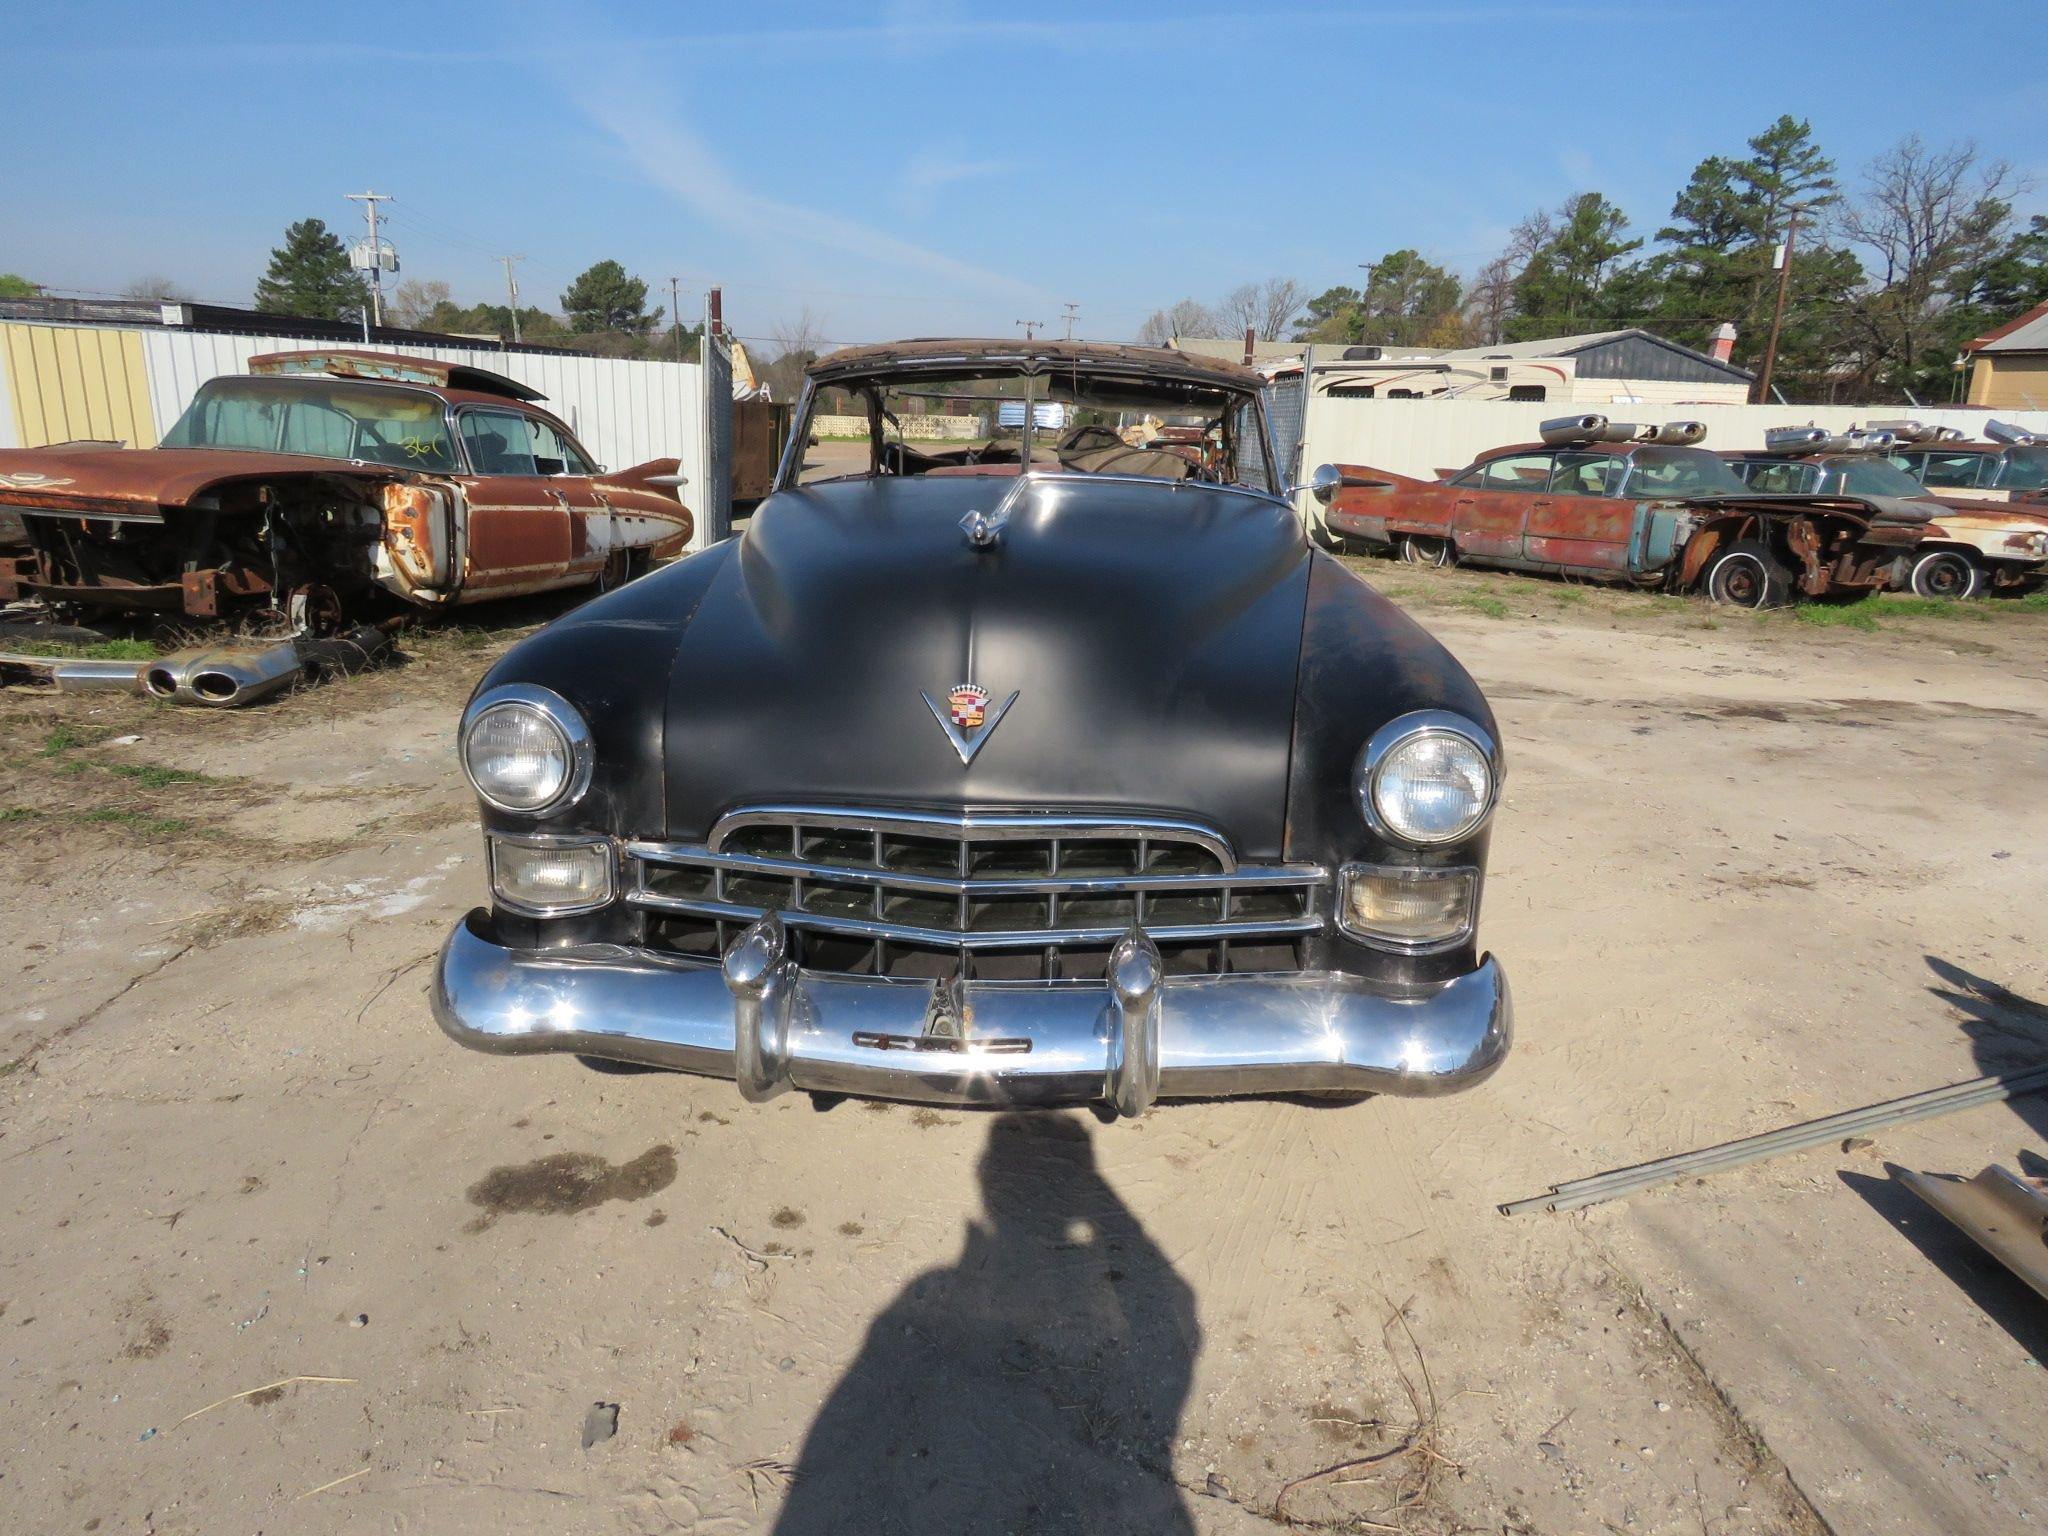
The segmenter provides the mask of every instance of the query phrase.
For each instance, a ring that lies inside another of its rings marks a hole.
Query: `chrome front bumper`
[[[573,1052],[732,1079],[747,1099],[761,1101],[789,1088],[940,1104],[1104,1103],[1135,1116],[1158,1098],[1193,1098],[1325,1090],[1432,1096],[1470,1086],[1496,1070],[1510,1046],[1512,1006],[1506,977],[1490,955],[1464,976],[1398,995],[1342,973],[1166,978],[1152,943],[1135,930],[1115,947],[1105,985],[884,980],[802,971],[789,961],[781,924],[766,917],[733,942],[720,965],[674,961],[634,949],[520,950],[493,943],[481,908],[456,927],[441,952],[432,997],[441,1028],[464,1046],[492,1053]]]

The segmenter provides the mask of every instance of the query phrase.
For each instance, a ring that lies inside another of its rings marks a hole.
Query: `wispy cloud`
[[[954,185],[1007,174],[1014,168],[1010,162],[994,159],[976,158],[935,150],[923,150],[907,161],[899,175],[896,196],[897,203],[907,213],[918,216],[929,212],[941,192]]]
[[[601,92],[584,80],[569,83],[577,106],[613,139],[640,174],[706,220],[735,235],[759,241],[793,243],[863,259],[891,268],[927,274],[977,296],[1044,300],[1043,291],[1028,282],[962,260],[845,216],[765,196],[734,178],[711,146],[675,111],[659,105],[664,93],[652,84],[623,87],[615,76]]]

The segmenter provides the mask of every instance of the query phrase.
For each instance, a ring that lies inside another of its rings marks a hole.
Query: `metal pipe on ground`
[[[1556,1185],[1547,1193],[1498,1206],[1503,1215],[1513,1215],[1533,1211],[1570,1211],[1652,1187],[1804,1149],[1889,1126],[1953,1112],[2048,1087],[2048,1064],[2012,1073],[1983,1077],[1709,1147]]]

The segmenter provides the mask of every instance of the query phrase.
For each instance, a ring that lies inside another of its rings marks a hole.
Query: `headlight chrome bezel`
[[[554,691],[533,684],[505,684],[490,689],[473,700],[466,710],[459,733],[458,756],[464,776],[479,799],[492,808],[508,815],[540,818],[555,814],[576,804],[588,790],[594,772],[595,746],[589,727],[575,707]],[[519,707],[539,715],[564,743],[569,760],[561,788],[548,800],[532,807],[502,801],[485,790],[471,770],[470,747],[475,729],[488,714],[509,707]]]
[[[1420,710],[1398,716],[1375,731],[1360,754],[1353,772],[1354,796],[1370,829],[1395,845],[1420,848],[1444,847],[1469,839],[1485,827],[1497,805],[1505,773],[1498,747],[1491,733],[1466,716],[1445,710]],[[1488,770],[1487,792],[1477,814],[1451,833],[1426,839],[1395,828],[1381,810],[1378,797],[1380,775],[1392,751],[1412,740],[1430,736],[1457,736],[1478,751]]]

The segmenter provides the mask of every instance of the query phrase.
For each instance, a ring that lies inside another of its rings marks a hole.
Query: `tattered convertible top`
[[[466,364],[413,356],[349,349],[325,349],[262,354],[249,359],[248,370],[253,376],[317,375],[373,381],[401,383],[487,394],[528,402],[545,400],[545,394],[508,377]]]

